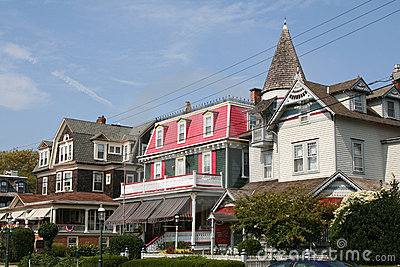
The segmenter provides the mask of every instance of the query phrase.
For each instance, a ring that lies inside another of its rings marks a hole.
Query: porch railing
[[[147,246],[147,251],[150,252],[158,251],[158,247],[162,244],[166,242],[175,241],[175,237],[176,233],[175,231],[166,231],[155,238],[145,246]],[[211,230],[197,230],[195,233],[195,242],[196,244],[201,243],[210,243],[211,241]],[[188,231],[178,231],[178,241],[182,241],[185,242],[190,243],[191,241],[192,232],[190,230]]]
[[[132,183],[128,184],[121,183],[121,195],[131,195],[147,193],[152,192],[173,190],[189,188],[197,187],[210,188],[223,188],[223,183],[222,174],[212,174],[198,173],[194,170],[193,173],[184,175],[163,178],[159,179],[149,180],[145,180],[141,182]]]

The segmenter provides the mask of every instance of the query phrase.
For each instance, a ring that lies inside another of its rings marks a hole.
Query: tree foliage
[[[335,205],[319,201],[319,198],[314,198],[302,187],[291,187],[280,193],[270,192],[242,197],[235,202],[236,206],[235,213],[239,221],[234,226],[235,231],[244,229],[246,233],[258,238],[264,238],[268,245],[272,246],[278,249],[283,249],[287,250],[298,247],[301,243],[319,241],[322,232],[328,227]]]
[[[28,177],[28,181],[27,181],[30,192],[35,193],[35,188],[36,180],[35,176],[32,172],[38,162],[39,156],[38,152],[33,150],[19,150],[15,149],[8,151],[0,151],[0,172],[2,173],[6,170],[17,170],[20,176],[24,176]]]
[[[38,231],[38,235],[45,240],[45,249],[51,251],[52,251],[52,244],[54,239],[58,233],[58,228],[56,224],[55,223],[45,222],[39,227]]]
[[[117,236],[111,238],[109,242],[109,246],[110,254],[115,255],[120,255],[121,252],[124,252],[126,247],[128,247],[129,251],[129,259],[133,259],[133,258],[137,259],[140,258],[140,254],[142,249],[144,246],[144,242],[138,237],[133,235],[126,234]]]
[[[379,192],[374,193],[362,192],[358,192],[351,195],[343,200],[344,208],[339,209],[335,214],[335,219],[330,229],[330,239],[332,246],[336,246],[337,239],[346,239],[346,250],[357,250],[361,252],[368,250],[373,251],[369,257],[373,263],[376,255],[395,255],[396,263],[400,263],[400,212],[400,202],[399,183],[394,180],[391,185],[391,189],[383,189]],[[391,265],[395,262],[387,262]],[[362,257],[359,262],[362,262]]]

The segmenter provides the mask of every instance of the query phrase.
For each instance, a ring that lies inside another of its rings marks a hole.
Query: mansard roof
[[[288,29],[285,23],[273,58],[269,69],[265,83],[263,89],[263,93],[271,90],[283,88],[290,89],[293,85],[295,76],[298,70],[304,81],[305,77],[300,62],[297,55]]]

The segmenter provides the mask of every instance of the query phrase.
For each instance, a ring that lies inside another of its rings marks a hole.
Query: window
[[[273,177],[272,172],[272,151],[267,151],[262,154],[263,158],[264,168],[264,178],[267,179],[271,179]]]
[[[63,178],[64,182],[63,180],[63,190],[66,191],[72,191],[72,172],[70,171],[66,172],[64,172],[63,174]]]
[[[364,143],[363,141],[353,140],[352,143],[352,148],[353,166],[353,171],[358,172],[363,172],[364,170],[364,161],[363,157]]]
[[[48,150],[45,150],[40,152],[39,167],[46,166],[48,163]]]
[[[142,155],[144,155],[146,151],[147,147],[147,144],[142,144],[141,156]]]
[[[67,247],[76,246],[78,245],[78,238],[77,236],[71,237],[73,236],[68,236],[67,239]]]
[[[73,145],[71,142],[67,144],[66,143],[62,144],[60,144],[59,149],[59,162],[64,162],[69,161],[73,159]]]
[[[242,177],[249,177],[249,152],[247,151],[242,150]]]
[[[131,144],[127,143],[123,145],[123,161],[128,161],[130,158],[130,145]]]
[[[318,142],[314,140],[312,141],[308,141],[300,143],[296,143],[293,147],[293,153],[294,173],[303,173],[307,172],[318,171]]]
[[[256,128],[257,120],[257,115],[255,114],[249,114],[249,112],[247,117],[248,119],[247,128],[248,130],[252,130],[255,126]]]
[[[25,193],[25,184],[22,182],[18,182],[16,183],[17,187],[17,193]]]
[[[62,173],[60,172],[56,174],[56,192],[58,192],[62,191]]]
[[[156,162],[154,165],[154,178],[157,179],[161,178],[161,169],[162,163],[160,162]]]
[[[203,137],[209,137],[213,135],[213,115],[212,113],[204,116],[203,125]]]
[[[184,143],[186,140],[186,121],[182,120],[178,123],[178,143]]]
[[[363,112],[364,111],[363,108],[363,100],[361,95],[356,95],[355,97],[354,95],[353,102],[353,107],[355,111]]]
[[[103,173],[101,172],[93,172],[93,191],[97,191],[102,192],[103,190]]]
[[[106,144],[99,143],[95,143],[94,146],[94,158],[98,160],[106,160]]]
[[[182,175],[186,174],[186,167],[185,158],[183,157],[179,157],[181,158],[177,158],[176,161],[175,175],[178,176],[178,175]]]
[[[0,186],[0,191],[1,193],[5,193],[8,192],[8,182],[6,181],[1,181]]]
[[[395,118],[395,103],[392,101],[387,101],[387,113],[389,118]]]
[[[113,145],[109,145],[109,153],[111,154],[115,154],[120,155],[121,153],[121,146]]]
[[[160,127],[156,130],[156,148],[159,148],[163,146],[163,129],[164,128]]]
[[[42,184],[42,195],[47,195],[48,179],[47,177],[43,177]]]
[[[202,163],[202,172],[205,173],[211,173],[211,152],[207,152],[203,154]]]
[[[301,105],[299,110],[300,114],[299,115],[299,119],[301,124],[310,122],[309,121],[310,115],[310,106],[308,103],[306,104]]]
[[[111,183],[111,173],[107,173],[106,176],[106,185],[112,184]]]

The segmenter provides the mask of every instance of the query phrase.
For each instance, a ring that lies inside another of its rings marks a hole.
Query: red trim
[[[311,138],[313,139],[308,139],[299,141],[291,142],[291,144],[293,144],[301,142],[305,142],[310,141],[317,140],[320,138]]]
[[[151,166],[151,174],[150,179],[153,179],[154,177],[154,165],[156,164],[152,163]]]
[[[310,116],[321,114],[325,113],[329,113],[330,112],[326,110],[324,111],[320,111],[313,113],[310,114]]]
[[[201,173],[202,171],[202,154],[199,154],[198,157],[198,173]]]
[[[214,150],[211,154],[211,165],[212,173],[216,173],[216,153]]]
[[[285,98],[284,97],[281,97],[277,98],[277,100],[281,100]]]
[[[163,235],[166,233],[164,232],[161,233],[161,234],[156,237],[147,244],[146,243],[146,247],[150,245]]]
[[[163,173],[161,173],[161,177],[165,177],[165,161],[162,161],[162,168],[161,172]]]
[[[174,176],[166,177],[166,179],[174,178],[179,177],[187,176],[188,175],[193,175],[189,173],[190,174],[186,174]]]
[[[285,122],[298,119],[299,117],[300,116],[296,116],[285,120],[278,121],[281,122]]]
[[[210,187],[220,187],[222,186],[216,185],[207,185],[197,184],[197,186]]]

